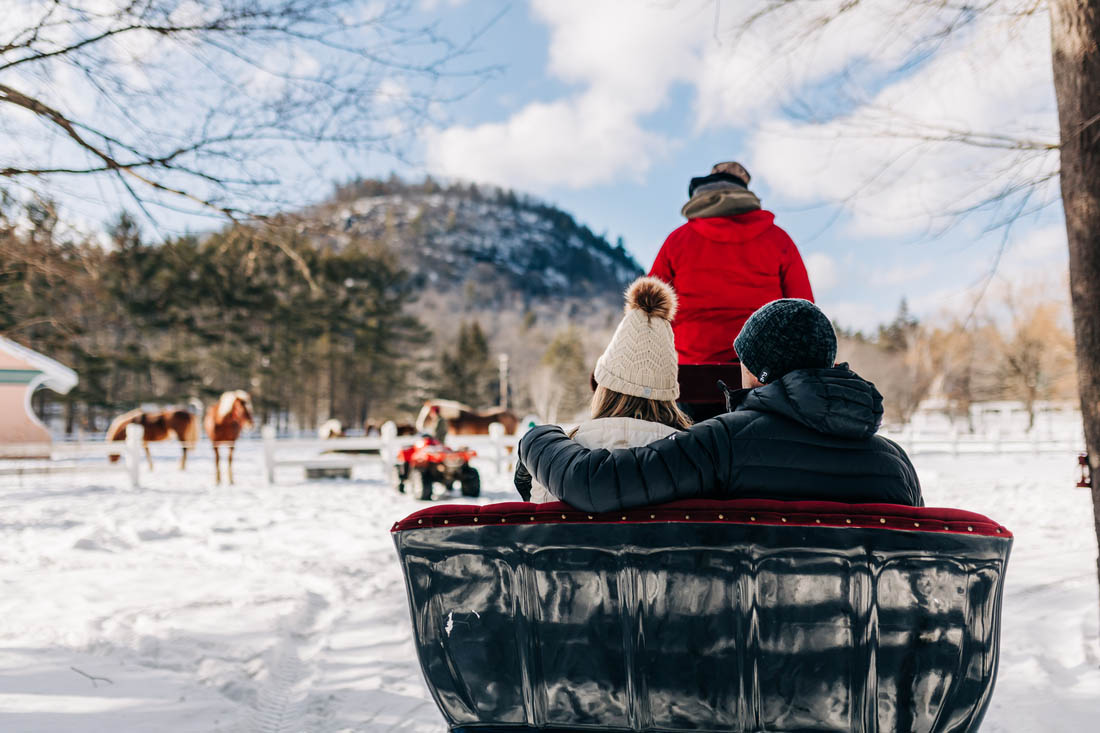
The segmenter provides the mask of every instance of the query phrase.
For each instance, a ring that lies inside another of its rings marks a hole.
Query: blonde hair
[[[625,394],[597,385],[591,404],[591,415],[593,419],[612,417],[629,417],[662,424],[679,429],[686,429],[692,426],[692,421],[673,401],[655,400]]]

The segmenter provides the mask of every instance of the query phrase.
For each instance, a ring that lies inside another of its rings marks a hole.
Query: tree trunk
[[[1100,0],[1050,0],[1054,83],[1059,117],[1061,149],[1061,187],[1068,239],[1070,284],[1073,313],[1079,391],[1090,472],[1093,477],[1092,496],[1095,530],[1100,544],[1100,475],[1100,44]],[[1098,555],[1097,568],[1100,579],[1100,559]]]

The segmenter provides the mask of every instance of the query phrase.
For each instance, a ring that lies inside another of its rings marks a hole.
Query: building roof
[[[78,382],[78,376],[73,370],[54,360],[0,335],[0,354],[7,356],[7,359],[0,359],[0,376],[6,372],[25,376],[27,382],[37,382],[36,386],[44,386],[61,394],[68,393]]]

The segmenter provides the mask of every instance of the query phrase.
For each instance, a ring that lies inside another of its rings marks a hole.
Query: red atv
[[[395,485],[398,491],[404,493],[406,481],[410,484],[410,494],[421,500],[431,500],[434,483],[441,483],[448,489],[460,488],[462,496],[475,497],[480,496],[480,477],[478,471],[468,463],[477,453],[469,449],[456,450],[449,448],[433,437],[423,435],[414,444],[399,451],[393,473]]]

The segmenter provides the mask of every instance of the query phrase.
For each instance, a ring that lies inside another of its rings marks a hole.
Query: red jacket
[[[679,309],[673,327],[680,364],[692,364],[737,361],[733,342],[748,318],[757,308],[775,299],[786,297],[814,300],[806,270],[796,246],[787,234],[773,223],[774,215],[768,211],[758,210],[734,216],[692,219],[671,233],[664,243],[649,274],[670,283],[679,297]]]

